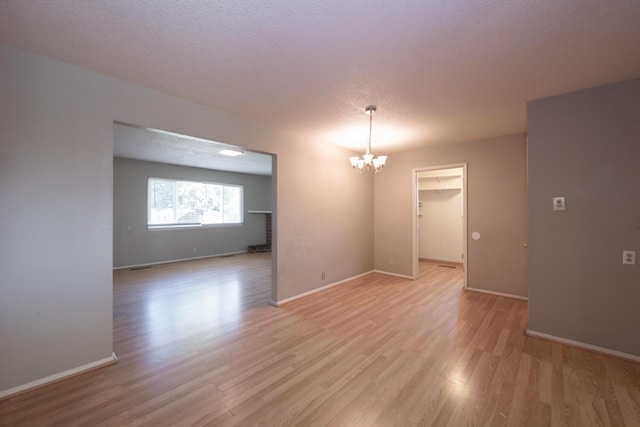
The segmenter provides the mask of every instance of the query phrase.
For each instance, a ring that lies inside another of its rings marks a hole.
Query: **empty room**
[[[210,425],[215,426],[292,425],[307,426],[640,425],[640,267],[636,257],[640,242],[640,3],[626,0],[572,2],[432,1],[275,2],[4,0],[0,8],[0,426]]]

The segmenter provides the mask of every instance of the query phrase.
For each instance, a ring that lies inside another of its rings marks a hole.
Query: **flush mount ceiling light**
[[[243,154],[243,151],[232,149],[224,149],[219,151],[220,154],[228,156],[235,157]]]
[[[362,157],[351,157],[349,159],[353,168],[358,170],[361,174],[365,170],[372,170],[376,173],[380,172],[384,168],[387,156],[381,156],[375,157],[371,152],[371,143],[372,127],[373,115],[376,110],[376,106],[370,105],[366,107],[365,111],[369,116],[370,125],[369,128],[369,137],[366,152]]]

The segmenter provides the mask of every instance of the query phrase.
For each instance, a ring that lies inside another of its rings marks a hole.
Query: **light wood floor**
[[[526,325],[527,302],[461,290],[462,271],[422,262],[418,281],[373,274],[277,308],[267,306],[270,294],[270,254],[248,254],[231,257],[170,264],[137,271],[114,272],[114,346],[119,363],[0,402],[1,425],[111,426],[128,425],[162,426],[197,425],[228,426],[279,425],[390,426],[448,426],[640,425],[640,365],[523,335]]]

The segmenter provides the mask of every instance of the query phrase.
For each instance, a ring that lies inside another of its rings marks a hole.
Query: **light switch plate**
[[[563,197],[553,197],[553,210],[556,211],[563,211],[566,209],[565,202],[565,198]]]

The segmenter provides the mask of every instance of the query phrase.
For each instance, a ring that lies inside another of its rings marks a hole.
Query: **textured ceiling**
[[[243,150],[243,154],[236,157],[231,157],[220,154],[220,150],[232,148],[238,148],[213,141],[179,135],[172,133],[120,124],[114,124],[114,155],[119,157],[218,170],[264,175],[271,175],[272,169],[272,156]]]
[[[364,150],[368,124],[363,108],[371,102],[379,107],[374,122],[373,147],[376,153],[424,145],[482,139],[526,130],[526,101],[640,76],[640,0],[525,1],[469,0],[277,0],[181,0],[0,0],[0,42],[40,53],[254,120],[307,138]]]

